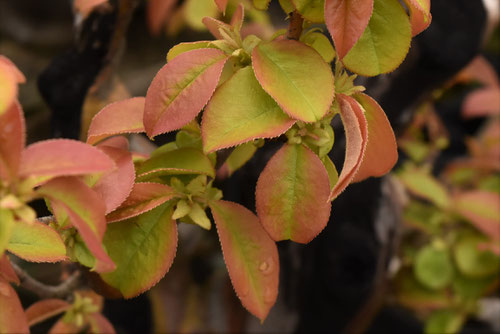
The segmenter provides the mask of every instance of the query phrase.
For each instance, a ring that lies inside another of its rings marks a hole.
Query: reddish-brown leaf
[[[0,258],[0,279],[3,279],[2,278],[8,282],[11,282],[16,284],[17,285],[21,284],[20,283],[19,279],[16,274],[13,268],[7,255],[3,254]]]
[[[397,145],[394,133],[385,113],[378,103],[366,94],[360,93],[354,97],[358,101],[365,111],[364,115],[366,119],[368,128],[368,135],[365,153],[359,168],[354,178],[353,182],[361,181],[371,176],[378,177],[383,175],[390,171],[397,161],[398,157]]]
[[[404,1],[410,12],[410,21],[412,29],[412,35],[414,36],[418,34],[424,30],[431,24],[432,18],[430,11],[430,0],[404,0]]]
[[[237,7],[231,19],[230,25],[237,31],[240,31],[243,23],[244,17],[244,6],[241,2]]]
[[[75,140],[63,139],[55,139],[53,140],[48,140],[29,145],[22,154],[20,170],[20,176],[25,177],[34,176],[48,179],[54,177],[72,175],[91,174],[89,173],[104,172],[113,169],[115,166],[114,162],[103,152],[92,146]]]
[[[67,215],[71,223],[79,232],[91,253],[95,256],[96,260],[94,269],[99,272],[106,272],[114,270],[115,266],[110,258],[103,249],[102,240],[106,228],[105,213],[105,205],[99,195],[91,189],[82,181],[74,177],[60,177],[50,181],[38,189],[37,192],[50,200],[56,217],[59,220]]]
[[[259,177],[256,188],[256,206],[258,215],[265,229],[275,241],[288,240],[303,243],[308,243],[322,231],[329,220],[331,204],[328,200],[330,189],[329,177],[326,169],[319,157],[303,145],[293,145],[285,144],[269,161]]]
[[[462,107],[462,115],[467,118],[480,117],[500,115],[500,85],[491,87],[479,89],[467,95]]]
[[[0,333],[29,333],[29,329],[26,317],[16,292],[7,281],[0,277]]]
[[[134,217],[151,210],[171,199],[175,195],[175,191],[169,186],[157,183],[136,183],[134,186],[132,191],[129,196],[121,206],[116,210],[106,216],[108,223],[119,221]]]
[[[132,156],[129,151],[109,146],[104,143],[98,146],[97,148],[104,152],[115,162],[117,169],[104,174],[92,188],[103,198],[106,206],[106,214],[112,211],[122,204],[129,195],[134,185],[135,173],[134,164],[132,160]]]
[[[173,9],[177,2],[177,0],[148,0],[147,5],[147,22],[149,30],[153,35],[159,35],[165,25],[166,21],[172,12]]]
[[[221,40],[225,37],[220,33],[219,29],[223,29],[229,31],[231,31],[231,26],[221,21],[211,17],[203,17],[202,22],[206,27],[211,34],[217,39]]]
[[[49,334],[68,334],[79,333],[82,329],[83,325],[79,327],[74,324],[75,323],[65,322],[62,318],[55,323],[49,331]]]
[[[25,311],[29,327],[32,326],[43,321],[63,312],[64,312],[71,307],[71,304],[63,300],[59,299],[47,299],[36,302],[28,307]]]
[[[330,193],[329,200],[333,200],[351,183],[361,164],[366,147],[367,137],[367,122],[362,110],[357,101],[350,97],[342,94],[336,94],[340,105],[340,113],[345,131],[346,141],[346,150],[344,163],[337,183]]]
[[[87,319],[90,325],[90,333],[101,334],[114,334],[115,332],[113,325],[110,323],[108,319],[101,314],[99,313],[94,313],[87,316]]]
[[[92,120],[88,133],[87,139],[87,143],[94,144],[99,141],[106,138],[117,134],[132,133],[139,133],[145,131],[143,121],[145,98],[143,97],[135,97],[129,99],[109,104],[96,114]]]
[[[214,0],[219,10],[225,14],[226,9],[228,1],[229,0]]]
[[[211,202],[210,207],[215,221],[225,260],[233,286],[244,307],[263,321],[276,300],[278,292],[279,268],[279,259],[276,245],[262,227],[257,216],[244,207],[236,203],[225,201]]]
[[[14,101],[6,111],[2,115],[0,112],[0,179],[7,181],[13,181],[17,176],[20,165],[21,155],[25,145],[25,122],[21,106],[17,101]]]
[[[211,97],[216,87],[224,65],[228,58],[223,52],[217,49],[206,49],[191,50],[181,54],[162,67],[153,80],[147,92],[144,113],[144,125],[147,133],[151,137],[178,129],[185,125],[195,118]]]
[[[476,56],[458,75],[457,79],[455,80],[468,82],[472,80],[476,81],[486,86],[500,86],[499,79],[495,69],[488,60],[487,60],[482,56]]]
[[[373,9],[373,0],[325,0],[325,22],[334,42],[338,57],[342,59],[356,43],[362,35],[369,22]]]

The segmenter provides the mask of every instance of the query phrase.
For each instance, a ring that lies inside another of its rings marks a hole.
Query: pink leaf
[[[344,57],[356,43],[362,35],[369,22],[373,9],[373,0],[325,0],[325,19],[326,25],[333,39],[337,53],[340,59]]]
[[[236,203],[225,201],[211,202],[210,207],[215,221],[225,260],[233,286],[244,307],[262,321],[266,318],[269,311],[275,302],[278,294],[279,266],[278,252],[276,245],[261,226],[257,216],[244,207]]]
[[[329,200],[332,201],[351,183],[361,164],[366,147],[367,137],[367,123],[362,110],[357,102],[351,97],[341,94],[336,94],[340,105],[340,113],[344,127],[346,139],[346,151],[345,158],[342,170],[338,180],[336,184],[330,193]]]
[[[4,278],[7,282],[11,282],[16,284],[17,285],[21,284],[20,283],[19,279],[16,274],[13,268],[7,255],[3,254],[0,258],[0,279]]]
[[[29,326],[32,326],[43,321],[61,313],[64,312],[71,307],[71,304],[63,300],[59,299],[47,299],[36,302],[29,307],[25,311],[27,319]]]
[[[8,282],[1,278],[0,279],[0,333],[29,333],[29,329],[26,317],[16,292],[10,285]]]
[[[103,139],[117,134],[132,133],[139,133],[145,131],[143,123],[143,119],[145,99],[144,97],[136,97],[109,104],[100,111],[93,118],[88,131],[87,143],[94,144]]]
[[[219,29],[223,29],[229,31],[231,31],[231,26],[219,20],[215,19],[211,17],[203,17],[202,22],[206,27],[211,34],[217,39],[221,40],[225,37],[220,33]]]
[[[368,128],[368,135],[365,153],[362,161],[353,181],[356,182],[361,181],[371,176],[378,177],[383,175],[390,171],[397,161],[398,157],[397,145],[394,133],[385,113],[378,103],[366,94],[360,93],[353,97],[361,104],[365,111],[364,115],[366,119]]]
[[[488,60],[487,60],[482,56],[476,56],[458,75],[460,79],[468,81],[470,80],[474,80],[486,86],[500,86],[500,83],[495,69]]]
[[[16,83],[25,83],[26,79],[24,75],[10,59],[2,55],[0,55],[0,62],[8,67],[13,75]]]
[[[116,210],[107,215],[107,219],[108,223],[123,220],[134,217],[151,210],[171,199],[175,195],[175,191],[169,186],[157,183],[136,183],[134,186],[132,191],[124,203]]]
[[[225,14],[226,8],[228,1],[229,0],[214,0],[219,10]]]
[[[211,97],[216,87],[224,65],[228,58],[223,52],[217,49],[195,49],[181,54],[162,67],[153,80],[147,92],[144,113],[144,124],[149,137],[179,129],[195,118]]]
[[[103,4],[108,2],[108,0],[75,0],[73,4],[75,11],[81,14],[84,19],[97,7]]]
[[[288,240],[303,243],[308,243],[321,232],[326,225],[330,215],[331,204],[328,200],[330,189],[328,173],[318,156],[309,149],[303,145],[295,145],[285,144],[269,161],[259,177],[256,188],[256,206],[258,215],[265,229],[275,241]]]
[[[149,30],[153,35],[159,35],[165,25],[166,21],[172,12],[172,10],[177,2],[177,0],[149,0],[147,3],[147,22]]]
[[[20,104],[15,100],[3,114],[0,114],[0,179],[7,181],[13,181],[17,176],[20,165],[21,155],[25,145],[25,122],[22,110]]]
[[[412,29],[412,35],[414,36],[418,34],[424,30],[431,24],[432,18],[430,11],[430,0],[404,0],[404,1],[410,12],[410,21]]]
[[[114,163],[107,155],[96,148],[84,143],[78,141],[66,139],[55,139],[39,142],[31,145],[26,148],[22,154],[20,173],[21,176],[26,177],[30,176],[51,178],[59,176],[87,174],[108,171],[115,167]]]
[[[90,324],[90,331],[93,333],[112,334],[116,333],[113,326],[106,317],[99,313],[94,313],[89,315],[88,316],[87,318]]]
[[[500,195],[497,193],[489,192],[478,190],[473,190],[459,193],[454,196],[454,207],[457,212],[466,218],[477,228],[492,239],[495,240],[500,240]]]
[[[94,269],[99,272],[106,272],[114,270],[115,266],[102,247],[102,240],[106,227],[106,222],[104,217],[105,211],[105,205],[99,195],[91,189],[82,181],[74,177],[61,177],[52,180],[39,188],[37,192],[50,200],[56,217],[58,221],[67,214],[72,224],[79,232],[91,253],[96,257],[96,263]]]
[[[462,110],[462,114],[465,118],[482,117],[500,115],[500,86],[496,86],[492,87],[484,88],[474,91],[468,95],[463,103]]]
[[[134,185],[135,171],[131,153],[122,149],[108,146],[103,143],[98,146],[97,148],[104,152],[115,162],[117,169],[106,173],[99,180],[92,188],[103,198],[106,205],[106,214],[117,208],[129,195]]]
[[[237,7],[231,19],[230,25],[237,31],[240,31],[243,23],[244,17],[244,6],[241,2]]]
[[[66,334],[79,333],[82,329],[83,325],[79,327],[73,323],[69,322],[65,322],[63,319],[59,319],[52,327],[49,331],[49,334]]]

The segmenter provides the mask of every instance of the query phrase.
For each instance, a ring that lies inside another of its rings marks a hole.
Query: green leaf
[[[425,327],[425,334],[444,334],[442,333],[451,334],[458,333],[462,326],[465,320],[464,316],[457,311],[453,310],[439,310],[432,313],[430,317],[426,320]]]
[[[145,161],[137,170],[138,180],[150,179],[157,176],[164,175],[189,174],[202,174],[214,177],[215,175],[215,170],[209,158],[200,150],[194,148],[184,147],[157,155]]]
[[[7,246],[7,250],[24,259],[25,260],[33,262],[58,262],[66,259],[66,248],[60,236],[55,230],[48,226],[37,222],[31,224],[27,224],[22,222],[17,222],[14,226],[11,237]]]
[[[330,190],[330,183],[328,173],[320,159],[309,149],[302,145],[295,145],[285,144],[270,160],[259,177],[256,188],[256,206],[258,215],[264,227],[271,237],[277,241],[290,239],[296,242],[307,243],[319,234],[327,224],[330,214],[331,205],[328,201]]]
[[[285,12],[285,13],[289,14],[295,10],[295,8],[291,0],[279,0],[279,3],[282,8]]]
[[[325,0],[291,0],[291,1],[299,13],[307,20],[316,23],[320,23],[324,22],[324,14]]]
[[[198,225],[203,228],[209,231],[211,227],[211,223],[206,214],[204,209],[197,203],[195,201],[192,206],[190,212],[189,210],[188,216]]]
[[[329,179],[330,183],[330,189],[333,189],[335,185],[338,181],[339,175],[337,170],[336,167],[332,161],[328,156],[329,155],[325,155],[321,160],[328,174]]]
[[[101,275],[104,281],[120,291],[125,298],[132,298],[147,290],[157,283],[167,272],[171,265],[175,256],[177,244],[177,224],[171,219],[172,213],[172,202],[167,202],[148,212],[128,220],[109,225],[103,241],[111,257],[117,266],[115,271]]]
[[[252,61],[255,74],[263,89],[276,100],[285,112],[293,118],[307,122],[313,122],[321,119],[328,111],[334,96],[334,81],[331,68],[314,49],[300,42],[291,40],[277,40],[260,44],[252,51]]]
[[[263,10],[267,10],[268,7],[271,0],[253,0],[253,4],[256,9]]]
[[[409,50],[412,34],[408,16],[398,0],[374,0],[373,8],[373,12],[369,22],[361,37],[343,59],[344,66],[355,73],[366,76],[375,76],[384,73],[391,72],[401,64]]]
[[[453,265],[448,252],[446,249],[440,249],[429,245],[419,250],[416,256],[414,266],[414,272],[415,276],[419,282],[428,288],[435,290],[438,290],[448,285],[452,280],[454,273]]]
[[[185,200],[179,200],[176,205],[175,209],[172,216],[172,219],[176,220],[185,217],[191,210],[191,208]]]
[[[209,44],[213,41],[197,41],[193,42],[186,42],[180,43],[174,46],[168,51],[167,56],[167,62],[169,62],[179,55],[188,51],[194,50],[196,49],[211,48],[211,44]]]
[[[202,20],[205,16],[214,17],[218,16],[218,9],[216,5],[213,0],[187,0],[184,4],[184,16],[187,23],[190,27],[196,30],[201,31],[205,30],[205,26],[203,25]]]
[[[263,321],[276,300],[278,292],[279,268],[279,261],[277,247],[260,224],[258,219],[251,211],[236,203],[225,201],[214,201],[209,204],[214,218],[228,272],[237,295],[246,309]]]
[[[323,33],[313,31],[308,33],[301,37],[301,41],[308,45],[314,49],[322,56],[324,60],[328,63],[332,62],[335,56],[335,51],[332,45],[327,37]]]
[[[500,257],[497,256],[489,251],[479,250],[479,244],[486,241],[486,238],[472,237],[473,236],[464,238],[457,243],[454,248],[454,258],[458,268],[465,276],[476,278],[482,278],[500,272]]]
[[[205,110],[202,121],[202,135],[205,152],[211,152],[223,148],[234,146],[258,138],[270,138],[279,136],[291,127],[295,122],[284,113],[276,103],[261,87],[256,79],[251,67],[244,67],[237,72],[217,90]]]
[[[217,172],[217,176],[222,179],[226,178],[230,176],[237,170],[243,166],[248,160],[250,160],[257,150],[257,148],[253,142],[249,142],[238,146],[234,149],[224,163]]]
[[[14,217],[11,210],[2,208],[0,206],[0,257],[1,257],[10,239],[15,222],[14,221]]]

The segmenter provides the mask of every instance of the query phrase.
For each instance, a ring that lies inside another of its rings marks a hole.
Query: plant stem
[[[34,293],[38,296],[43,299],[52,298],[66,298],[71,295],[76,288],[80,285],[81,281],[81,272],[77,269],[70,277],[60,284],[56,286],[47,285],[37,280],[31,276],[24,270],[15,263],[11,263],[13,268],[20,280],[22,287]]]
[[[303,22],[303,18],[300,13],[299,14],[296,10],[292,12],[290,19],[290,23],[288,29],[287,35],[287,39],[298,40],[299,40],[300,37],[302,32]]]

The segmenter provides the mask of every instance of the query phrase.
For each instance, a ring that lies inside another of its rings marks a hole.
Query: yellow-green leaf
[[[307,20],[316,23],[320,23],[324,22],[324,14],[325,0],[291,0],[297,11]]]

